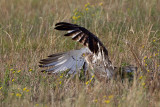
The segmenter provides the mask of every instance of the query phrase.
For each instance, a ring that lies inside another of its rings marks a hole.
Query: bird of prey
[[[51,55],[46,59],[42,59],[39,66],[47,69],[41,70],[49,73],[59,73],[68,70],[68,74],[75,74],[81,70],[82,69],[84,69],[85,73],[89,68],[93,73],[97,74],[98,73],[102,74],[108,78],[112,78],[115,73],[116,67],[113,66],[108,56],[108,52],[104,45],[103,44],[99,39],[99,38],[85,28],[78,25],[65,22],[60,22],[55,25],[55,29],[58,30],[63,31],[67,31],[67,32],[64,36],[68,37],[69,36],[74,40],[81,43],[84,47],[78,50],[73,50],[66,52]],[[124,69],[126,70],[124,71],[129,72],[135,70],[135,68],[129,67]]]

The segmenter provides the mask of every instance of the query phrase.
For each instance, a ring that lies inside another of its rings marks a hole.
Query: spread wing
[[[56,26],[55,29],[58,30],[64,31],[68,31],[69,32],[64,35],[65,36],[71,36],[73,41],[74,40],[75,40],[83,44],[83,45],[88,47],[92,53],[96,54],[97,56],[98,54],[98,52],[99,50],[104,52],[105,55],[108,56],[108,52],[107,50],[99,39],[93,34],[83,27],[79,26],[75,24],[72,24],[64,22],[60,22],[55,25]]]
[[[93,34],[83,27],[77,25],[64,22],[60,22],[55,25],[55,29],[57,30],[64,31],[69,31],[63,36],[71,36],[73,41],[74,40],[75,40],[83,44],[87,48],[83,48],[79,50],[74,50],[67,52],[50,55],[47,59],[42,59],[40,62],[41,65],[38,66],[46,68],[44,69],[46,70],[41,70],[51,73],[56,73],[64,71],[69,70],[68,74],[72,74],[81,69],[82,69],[84,66],[86,71],[87,67],[87,64],[83,56],[83,53],[89,53],[93,55],[93,59],[92,63],[94,63],[94,61],[101,60],[102,63],[105,68],[105,73],[106,71],[109,76],[112,76],[112,71],[113,73],[115,69],[116,71],[116,66],[114,69],[111,62],[108,57],[108,52],[107,50],[99,39]],[[134,70],[127,68],[125,68],[124,71],[127,72],[131,72]]]
[[[106,68],[106,69],[113,65],[111,63],[111,62],[108,57],[108,52],[107,50],[99,39],[93,34],[83,27],[79,26],[75,24],[72,24],[64,22],[60,22],[56,24],[55,27],[56,30],[65,31],[69,31],[63,36],[71,36],[73,41],[74,40],[75,40],[83,44],[87,48],[83,48],[80,50],[75,50],[64,53],[51,55],[48,59],[45,59],[41,60],[40,65],[41,63],[40,67],[48,67],[52,66],[52,68],[48,68],[47,70],[44,70],[49,72],[53,71],[55,73],[62,71],[64,71],[68,69],[70,70],[69,73],[73,73],[76,69],[81,69],[85,62],[86,62],[84,58],[82,56],[83,53],[90,53],[94,55],[93,60],[97,61],[96,60],[98,59],[105,63],[103,64]],[[109,72],[111,71],[107,71],[105,72]]]
[[[83,69],[87,69],[85,64],[86,64],[85,61],[84,56],[83,58],[83,53],[89,52],[91,51],[87,48],[82,48],[79,50],[74,50],[67,52],[55,54],[48,56],[48,58],[47,59],[43,59],[38,63],[42,64],[38,66],[42,67],[46,69],[41,71],[44,72],[44,71],[50,73],[58,73],[64,71],[69,70],[68,74],[70,74],[77,73],[75,72],[83,68],[84,65],[85,68]]]
[[[108,76],[112,76],[113,75],[113,71],[114,69],[110,60],[109,61],[108,53],[107,49],[105,47],[102,43],[98,38],[98,37],[93,34],[89,31],[83,27],[79,26],[75,24],[72,24],[64,22],[60,22],[55,25],[56,26],[55,29],[58,30],[64,31],[68,31],[69,32],[64,35],[65,36],[71,36],[73,41],[74,40],[75,40],[81,43],[85,46],[87,46],[92,53],[93,55],[93,60],[90,62],[94,63],[99,61],[97,60],[101,61],[105,69],[105,73],[106,71]]]

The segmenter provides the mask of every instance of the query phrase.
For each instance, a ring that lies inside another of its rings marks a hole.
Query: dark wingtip
[[[59,22],[54,25],[57,26],[61,24],[63,22]]]
[[[49,60],[48,59],[41,59],[40,62],[44,62]]]
[[[43,65],[38,65],[39,67],[43,67]]]
[[[52,57],[61,56],[67,52],[63,52],[61,53],[53,54],[48,56],[48,57]]]
[[[69,24],[71,23],[63,22],[59,22],[54,25],[56,26],[64,24]]]
[[[57,26],[53,29],[60,30],[64,29],[63,28],[62,26]]]
[[[60,22],[55,24],[55,28],[53,29],[60,30],[72,30],[76,28],[77,26],[78,28],[78,25],[65,22]]]
[[[41,64],[44,64],[44,62],[42,61],[38,62]]]
[[[78,26],[76,24],[72,24],[67,22],[59,22],[55,24],[55,26],[64,25],[71,25]]]
[[[72,26],[64,25],[60,25],[62,26],[57,26],[53,29],[65,31],[72,30],[76,30],[78,28],[76,26]]]

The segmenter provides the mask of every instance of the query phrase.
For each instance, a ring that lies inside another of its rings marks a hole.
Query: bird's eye
[[[84,58],[85,54],[85,53],[83,53],[82,55]]]

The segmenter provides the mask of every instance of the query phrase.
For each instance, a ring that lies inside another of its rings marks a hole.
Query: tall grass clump
[[[131,106],[143,106],[156,107],[160,106],[160,0],[110,0],[106,1],[92,0],[85,1],[65,0],[66,1],[58,0],[0,0],[0,77],[0,106],[20,106],[36,106],[40,107],[45,106],[45,107],[52,106],[74,106],[78,107],[89,106],[97,107],[106,106],[116,106],[120,107]],[[94,81],[94,76],[85,81],[76,78],[68,78],[63,74],[53,75],[49,75],[40,72],[38,65],[40,59],[57,52],[67,51],[73,49],[79,49],[82,45],[62,36],[63,33],[54,30],[54,24],[61,21],[71,22],[85,27],[99,37],[109,51],[109,57],[115,66],[120,66],[133,65],[138,67],[138,71],[132,75],[134,75],[133,80],[116,78],[106,82],[104,81],[100,82]]]

